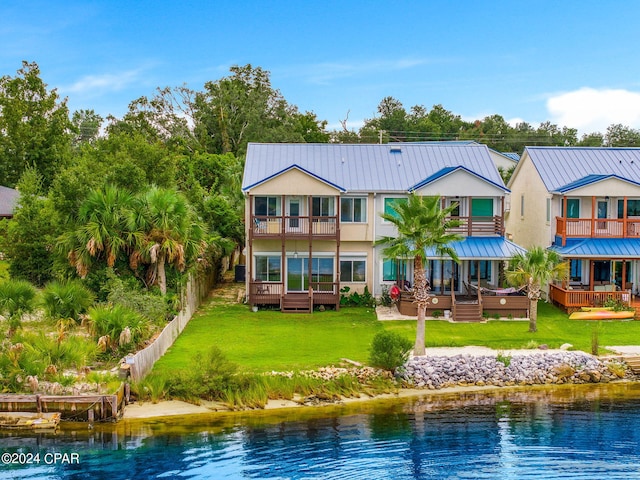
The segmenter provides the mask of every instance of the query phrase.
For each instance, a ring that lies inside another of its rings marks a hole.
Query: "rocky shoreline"
[[[624,378],[634,379],[636,378],[623,362],[615,359],[601,359],[580,351],[565,351],[561,352],[545,352],[525,354],[501,355],[487,355],[423,356],[411,358],[396,374],[410,387],[424,389],[438,389],[459,386],[518,386],[552,384],[606,383]]]

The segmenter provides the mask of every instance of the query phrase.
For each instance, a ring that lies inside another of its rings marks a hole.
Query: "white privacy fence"
[[[139,381],[150,372],[154,364],[169,348],[183,330],[202,301],[208,294],[215,282],[216,276],[214,270],[197,276],[191,275],[182,293],[182,310],[166,326],[158,337],[154,340],[152,344],[132,356],[128,356],[126,361],[130,366],[131,380]],[[227,267],[229,260],[225,259]]]

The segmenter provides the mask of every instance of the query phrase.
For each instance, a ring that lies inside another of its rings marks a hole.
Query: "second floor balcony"
[[[266,238],[302,238],[306,237],[332,239],[338,239],[339,233],[339,225],[337,216],[267,216],[253,215],[251,222],[251,233],[253,237]]]
[[[500,236],[504,236],[505,231],[504,224],[504,218],[501,216],[473,216],[469,217],[451,217],[451,220],[457,220],[461,223],[458,227],[451,229],[451,233],[457,233],[466,236],[492,236],[496,235]]]
[[[620,219],[602,218],[572,218],[556,217],[556,235],[562,238],[564,244],[567,238],[636,238],[640,237],[640,218],[624,218]]]

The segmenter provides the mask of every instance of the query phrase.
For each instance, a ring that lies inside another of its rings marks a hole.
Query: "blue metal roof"
[[[503,237],[465,237],[462,241],[452,243],[451,246],[456,252],[460,260],[506,260],[511,258],[518,253],[526,253],[525,249],[519,246]],[[435,253],[435,249],[430,249],[427,253],[427,258],[436,259],[441,257]]]
[[[486,145],[476,144],[416,144],[402,143],[380,144],[264,144],[250,143],[248,147],[242,186],[243,191],[248,191],[252,187],[295,165],[299,168],[330,184],[338,186],[348,192],[407,192],[413,186],[444,169],[462,166],[479,177],[507,191]]]
[[[514,152],[498,152],[505,156],[517,162],[520,160],[520,156],[518,153]]]
[[[627,238],[589,238],[577,242],[568,244],[564,247],[556,246],[550,247],[564,257],[571,258],[598,258],[621,259],[640,258],[640,240]]]
[[[553,192],[558,192],[563,188],[587,178],[591,180],[596,176],[607,177],[611,176],[632,182],[640,185],[640,148],[613,148],[591,147],[526,147],[525,152],[531,159],[548,191]]]

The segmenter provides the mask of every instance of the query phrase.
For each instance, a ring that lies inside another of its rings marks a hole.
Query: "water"
[[[333,408],[234,415],[217,415],[138,422],[124,422],[88,430],[86,425],[67,426],[59,434],[3,434],[0,439],[2,453],[40,455],[39,462],[28,465],[0,465],[0,479],[19,478],[83,479],[106,478],[114,480],[160,478],[203,479],[468,479],[603,479],[640,479],[640,384],[626,384],[536,390],[426,397]],[[73,462],[72,454],[78,454],[78,462]]]

